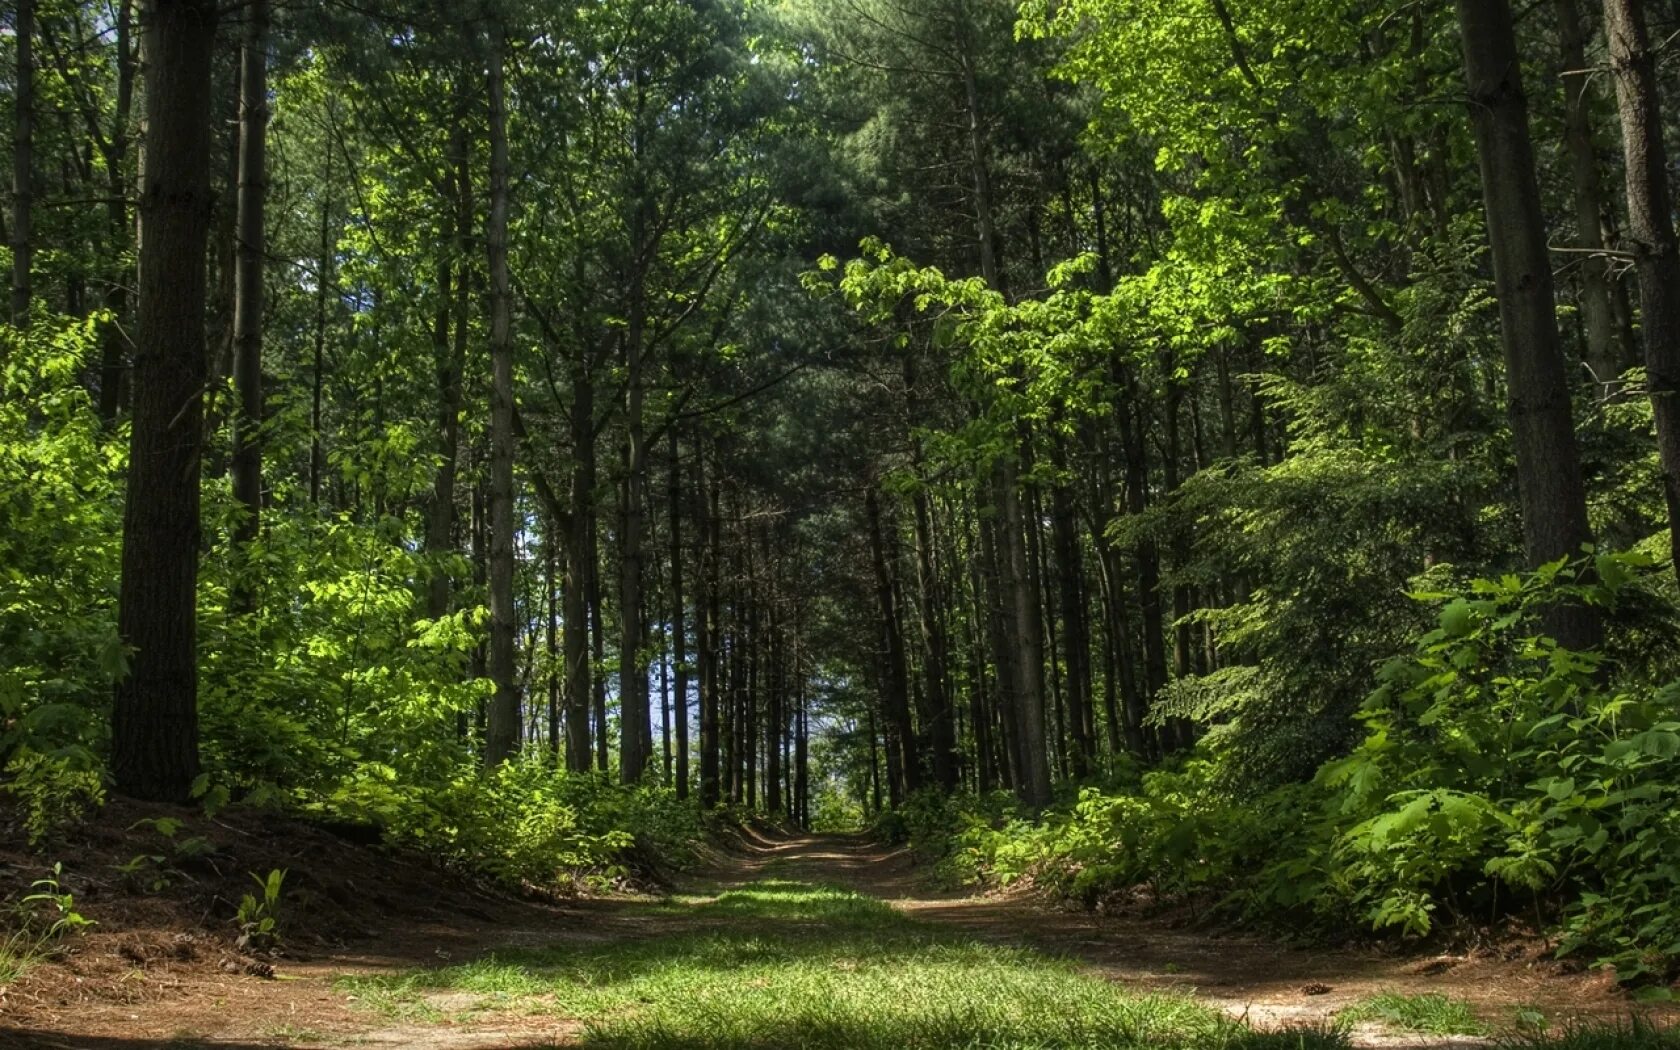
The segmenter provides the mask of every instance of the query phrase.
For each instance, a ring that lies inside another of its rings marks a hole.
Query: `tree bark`
[[[1508,0],[1457,0],[1473,133],[1478,152],[1509,389],[1509,413],[1513,432],[1526,555],[1531,566],[1577,555],[1591,538],[1555,310],[1554,289],[1513,25]],[[1565,647],[1593,648],[1602,637],[1596,613],[1581,604],[1562,604],[1548,613],[1548,628]]]
[[[671,610],[672,651],[675,685],[674,691],[676,750],[675,790],[678,800],[687,799],[689,792],[689,708],[688,704],[690,673],[688,662],[685,615],[684,570],[682,532],[682,497],[680,444],[674,426],[670,436],[671,457],[668,499],[670,526]]]
[[[487,232],[488,263],[491,289],[490,352],[491,365],[489,563],[490,640],[489,670],[495,691],[489,707],[485,748],[486,764],[493,766],[511,759],[519,747],[520,700],[516,682],[514,605],[513,352],[511,329],[511,291],[508,258],[509,169],[504,72],[506,46],[504,25],[492,23],[488,75],[490,151],[490,207]]]
[[[1592,81],[1585,50],[1587,35],[1577,0],[1553,0],[1559,34],[1565,100],[1563,144],[1570,162],[1575,224],[1575,247],[1580,248],[1581,308],[1586,338],[1586,363],[1596,382],[1602,386],[1613,385],[1632,360],[1613,309],[1612,290],[1614,279],[1612,261],[1603,254],[1605,247],[1601,226],[1604,203],[1597,148],[1591,120]]]
[[[878,496],[871,486],[866,496],[865,506],[880,623],[882,701],[888,721],[889,756],[896,742],[899,761],[893,778],[899,791],[906,795],[920,788],[920,772],[915,757],[915,732],[910,710],[908,672],[892,577],[888,559]]]
[[[228,601],[235,614],[254,612],[258,606],[256,578],[261,572],[243,556],[260,533],[263,497],[261,429],[264,413],[262,373],[266,243],[265,227],[268,105],[267,90],[268,0],[250,0],[246,10],[247,25],[241,51],[233,372],[238,404],[233,423],[232,480],[234,495],[242,510],[234,530],[234,545],[242,554]]]
[[[130,275],[118,260],[124,258],[121,249],[131,233],[127,202],[126,162],[129,150],[129,123],[132,111],[134,66],[131,41],[133,0],[121,0],[116,9],[115,41],[117,81],[116,104],[107,156],[107,192],[110,198],[107,207],[110,236],[109,252],[113,258],[112,275],[105,292],[104,305],[111,319],[102,332],[101,376],[98,409],[100,419],[108,426],[114,422],[122,407],[126,385],[128,336],[122,328],[126,320]]]
[[[140,204],[142,241],[139,326],[134,371],[134,395],[118,608],[118,631],[132,655],[114,690],[111,772],[120,793],[149,800],[186,801],[199,771],[196,640],[203,399],[207,372],[205,329],[207,282],[205,259],[210,223],[210,95],[216,20],[214,0],[153,0],[147,34],[147,161]]]
[[[27,328],[32,294],[31,277],[33,246],[32,214],[33,196],[34,42],[36,0],[17,0],[15,23],[16,66],[15,70],[13,195],[10,237],[13,256],[11,299],[11,321],[16,328]]]
[[[1680,575],[1680,243],[1676,237],[1654,55],[1646,25],[1642,0],[1604,0],[1606,28],[1623,132],[1628,220],[1627,237],[1635,253],[1648,388],[1653,408],[1665,496],[1669,516],[1673,570]]]

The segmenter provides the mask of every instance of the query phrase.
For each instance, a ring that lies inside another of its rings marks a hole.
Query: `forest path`
[[[1337,1013],[1381,995],[1444,996],[1471,1005],[1477,1017],[1497,1031],[1514,1025],[1519,1011],[1535,1011],[1550,1021],[1626,1019],[1633,1006],[1603,974],[1563,974],[1544,954],[1486,951],[1425,956],[1361,949],[1291,946],[1276,939],[1212,929],[1185,916],[1111,915],[1053,907],[1025,892],[964,893],[934,890],[905,847],[885,847],[865,836],[830,834],[753,843],[734,877],[742,883],[769,875],[833,884],[883,900],[910,918],[955,928],[988,942],[1022,946],[1070,961],[1132,991],[1192,993],[1197,999],[1260,1028],[1329,1022]],[[1354,1044],[1363,1047],[1437,1047],[1481,1045],[1489,1040],[1460,1036],[1405,1034],[1364,1023],[1355,1028]]]
[[[907,1047],[988,1046],[1335,1050],[1348,1044],[1339,1037],[1274,1040],[1221,1023],[1220,1014],[1264,1031],[1328,1021],[1339,1010],[1378,994],[1443,995],[1468,1003],[1493,1031],[1511,1026],[1519,1009],[1539,1010],[1548,1019],[1622,1017],[1629,1005],[1602,977],[1560,976],[1547,967],[1491,957],[1398,958],[1365,951],[1309,949],[1147,917],[1052,910],[1025,893],[969,895],[933,891],[907,852],[848,835],[777,837],[750,834],[670,897],[579,900],[556,906],[513,905],[428,924],[393,917],[382,935],[357,949],[276,960],[277,981],[218,971],[136,972],[128,993],[10,1013],[0,1000],[0,1046],[58,1050],[332,1050],[350,1046],[441,1050],[530,1050],[572,1046],[684,1050],[803,1047],[825,1050],[903,1050]],[[1352,1033],[1359,1047],[1479,1046],[1478,1039],[1401,1034],[1368,1024]]]

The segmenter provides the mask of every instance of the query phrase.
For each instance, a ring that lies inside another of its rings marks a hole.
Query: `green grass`
[[[1383,993],[1363,999],[1339,1012],[1338,1019],[1350,1023],[1375,1023],[1401,1031],[1434,1035],[1486,1035],[1489,1029],[1476,1016],[1468,1003],[1436,993],[1409,996],[1395,993]]]
[[[1348,1044],[1337,1029],[1257,1033],[1182,995],[1135,995],[1063,961],[1022,949],[986,944],[912,922],[881,902],[844,891],[774,879],[708,899],[669,902],[651,909],[656,914],[682,913],[674,934],[589,947],[559,946],[498,954],[462,965],[392,976],[344,978],[340,985],[379,1010],[423,1017],[430,998],[446,992],[476,995],[477,1008],[547,1012],[583,1021],[585,1046],[669,1050],[790,1047],[877,1050],[965,1048],[1003,1050],[1222,1048],[1228,1050],[1334,1050]]]
[[[1680,1050],[1680,1030],[1660,1030],[1637,1017],[1621,1025],[1589,1025],[1568,1027],[1562,1033],[1543,1036],[1536,1034],[1516,1034],[1500,1039],[1496,1045],[1505,1050]]]

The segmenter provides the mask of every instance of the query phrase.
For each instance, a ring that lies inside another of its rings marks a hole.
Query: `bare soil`
[[[110,1050],[367,1046],[440,1050],[522,1050],[578,1044],[578,1025],[553,1018],[461,1012],[441,997],[429,1019],[392,1021],[364,1008],[333,982],[338,975],[394,972],[463,961],[499,948],[649,937],[696,927],[698,923],[667,912],[647,913],[645,897],[522,899],[456,878],[419,855],[358,843],[311,825],[256,816],[189,817],[178,836],[201,835],[214,847],[203,860],[172,864],[170,885],[155,890],[116,870],[157,837],[134,823],[166,812],[124,804],[111,806],[98,825],[58,851],[77,909],[100,924],[0,993],[0,1048]],[[1174,917],[1096,914],[1056,909],[1027,891],[971,895],[930,891],[908,853],[849,836],[777,836],[749,830],[691,883],[707,891],[771,875],[836,884],[878,897],[916,919],[951,926],[984,940],[1023,945],[1073,960],[1130,989],[1191,991],[1208,1003],[1260,1026],[1319,1019],[1371,994],[1436,992],[1468,1001],[1491,1023],[1509,1022],[1518,1008],[1539,1008],[1549,1019],[1621,1017],[1632,1006],[1605,976],[1563,972],[1528,946],[1428,955],[1292,946],[1273,939],[1211,931]],[[239,951],[233,913],[238,897],[255,888],[248,876],[286,867],[287,948],[271,957]],[[38,857],[0,841],[0,898],[13,900],[44,870]],[[1362,1046],[1450,1046],[1462,1040],[1397,1038],[1373,1029],[1359,1033]]]

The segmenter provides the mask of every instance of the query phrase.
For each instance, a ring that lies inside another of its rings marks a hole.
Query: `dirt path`
[[[1074,959],[1118,983],[1139,990],[1188,990],[1231,1015],[1262,1027],[1324,1020],[1356,1002],[1381,993],[1412,995],[1436,993],[1469,1002],[1489,1024],[1511,1024],[1518,1010],[1536,1010],[1550,1020],[1625,1018],[1633,1006],[1603,975],[1563,974],[1546,960],[1503,958],[1493,952],[1431,956],[1382,954],[1378,951],[1291,947],[1278,941],[1173,924],[1168,920],[1055,909],[1025,893],[961,894],[931,892],[905,849],[885,848],[863,837],[830,835],[761,843],[739,865],[738,879],[747,880],[772,872],[804,880],[835,883],[882,899],[919,920],[958,927],[984,940],[1028,946],[1052,955]],[[1372,1047],[1441,1047],[1482,1043],[1477,1039],[1395,1036],[1369,1026],[1358,1033],[1357,1044]]]
[[[1299,949],[1252,937],[1217,935],[1156,920],[1051,910],[1022,894],[966,896],[928,891],[904,850],[885,849],[857,836],[816,836],[752,842],[719,860],[691,889],[704,894],[770,877],[833,884],[886,900],[908,917],[961,930],[983,941],[1021,945],[1073,960],[1133,991],[1185,990],[1258,1026],[1319,1019],[1371,994],[1435,992],[1471,1002],[1487,1022],[1509,1023],[1519,1008],[1538,1008],[1549,1018],[1623,1016],[1629,1004],[1602,979],[1558,975],[1549,967],[1496,958],[1394,958],[1371,952]],[[52,981],[28,1000],[0,998],[0,1046],[87,1050],[188,1050],[195,1048],[413,1047],[417,1050],[520,1050],[577,1045],[578,1025],[552,1016],[453,1009],[441,999],[426,1017],[384,1018],[335,983],[342,975],[397,973],[467,961],[492,951],[541,946],[584,946],[713,928],[719,923],[645,900],[615,899],[556,907],[516,906],[475,925],[393,923],[387,935],[359,950],[280,960],[275,981],[236,972],[134,968],[132,985],[117,993],[76,995],[77,964],[50,967]],[[1451,1046],[1475,1041],[1394,1037],[1372,1029],[1359,1033],[1360,1046]]]

